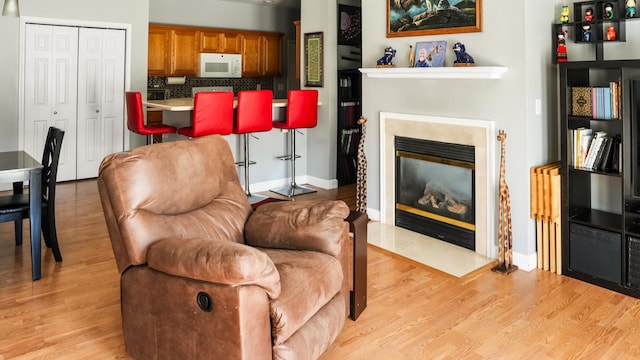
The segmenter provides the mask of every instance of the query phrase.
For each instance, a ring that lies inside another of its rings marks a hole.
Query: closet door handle
[[[53,113],[54,115],[58,115],[56,114],[59,112],[55,111]]]
[[[96,109],[96,113],[99,113],[101,111],[98,109]]]

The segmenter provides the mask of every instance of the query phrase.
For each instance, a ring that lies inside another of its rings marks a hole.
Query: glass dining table
[[[31,241],[32,279],[37,280],[41,278],[41,216],[42,164],[27,153],[23,151],[10,151],[6,152],[0,152],[0,184],[29,181],[29,187],[30,230]]]

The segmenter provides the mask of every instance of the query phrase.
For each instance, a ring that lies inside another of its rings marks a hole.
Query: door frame
[[[26,40],[25,33],[27,24],[35,24],[61,26],[82,27],[112,29],[125,30],[125,81],[124,86],[126,92],[131,86],[131,51],[132,37],[131,35],[132,25],[124,23],[102,22],[80,20],[47,18],[23,16],[20,19],[19,60],[19,69],[18,120],[18,150],[24,150],[24,116],[24,86],[25,70],[24,65],[26,48]],[[123,125],[123,145],[125,150],[130,148],[130,139],[126,122]],[[126,121],[125,110],[123,107],[123,122]]]

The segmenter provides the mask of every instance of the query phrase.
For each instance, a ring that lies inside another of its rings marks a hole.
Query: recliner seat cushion
[[[271,302],[270,309],[271,315],[273,344],[277,345],[284,342],[310,319],[340,291],[343,277],[341,264],[336,258],[322,253],[311,251],[263,249],[275,264],[280,276],[281,286],[281,292],[279,297]]]

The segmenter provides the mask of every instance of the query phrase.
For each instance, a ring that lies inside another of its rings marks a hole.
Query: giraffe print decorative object
[[[358,121],[362,129],[361,136],[358,144],[357,155],[357,172],[356,195],[356,211],[363,213],[366,213],[367,207],[367,186],[366,182],[367,166],[367,162],[364,151],[364,146],[366,134],[366,123],[367,119],[365,117],[361,117]]]
[[[496,140],[501,141],[501,159],[500,168],[499,191],[499,213],[498,236],[498,265],[491,269],[493,271],[508,274],[518,269],[512,263],[513,258],[512,253],[512,225],[510,201],[509,189],[505,179],[506,169],[505,165],[506,159],[506,139],[507,135],[504,130],[500,130]]]

